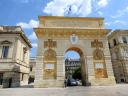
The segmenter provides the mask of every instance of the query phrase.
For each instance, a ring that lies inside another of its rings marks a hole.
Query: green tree
[[[75,71],[72,75],[72,76],[74,79],[78,79],[81,80],[82,79],[81,74],[81,67],[79,67],[79,68],[75,70]]]

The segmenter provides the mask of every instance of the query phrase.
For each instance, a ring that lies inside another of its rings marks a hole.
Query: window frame
[[[128,42],[126,36],[124,36],[122,37],[123,43],[127,44]]]
[[[1,58],[3,59],[7,59],[8,58],[9,50],[9,45],[3,45],[2,47],[2,51]]]

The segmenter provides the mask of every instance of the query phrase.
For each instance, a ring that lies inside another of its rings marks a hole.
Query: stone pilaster
[[[35,74],[34,87],[40,87],[41,86],[41,82],[43,79],[43,56],[37,56],[36,63]]]
[[[65,63],[64,56],[59,56],[58,54],[57,59],[57,80],[64,80],[65,78]]]

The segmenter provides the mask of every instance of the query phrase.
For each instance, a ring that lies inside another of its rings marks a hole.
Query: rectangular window
[[[30,71],[32,71],[32,65],[30,68]]]
[[[25,80],[24,79],[24,73],[22,73],[21,81]]]
[[[8,56],[9,46],[3,46],[2,51],[2,58],[7,58]]]
[[[109,48],[111,48],[110,42],[109,44],[108,42]]]
[[[126,37],[122,37],[123,41],[123,43],[126,43],[127,45],[127,41]]]
[[[0,73],[0,85],[2,85],[3,79],[3,73]]]
[[[22,57],[23,55],[22,59],[23,57],[23,61],[25,61],[27,50],[25,46],[23,49],[23,54]]]

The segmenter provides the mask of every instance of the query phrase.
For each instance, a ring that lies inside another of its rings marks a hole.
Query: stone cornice
[[[41,22],[44,18],[47,19],[70,19],[71,21],[71,19],[84,20],[94,20],[99,21],[100,20],[104,20],[104,18],[100,17],[70,17],[56,16],[38,16],[38,17]]]
[[[35,30],[37,37],[44,36],[50,36],[55,37],[53,36],[58,37],[65,37],[69,36],[73,34],[75,34],[79,36],[104,36],[108,34],[111,30],[112,29],[89,29],[75,28],[36,28],[33,30]]]

